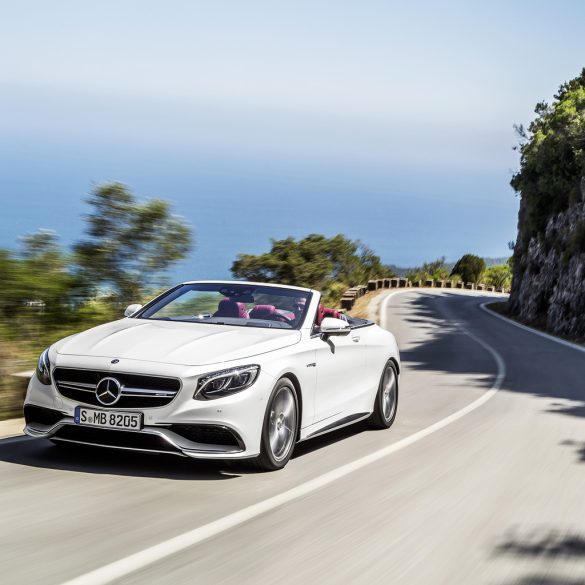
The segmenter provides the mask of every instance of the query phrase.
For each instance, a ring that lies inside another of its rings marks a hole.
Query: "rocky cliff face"
[[[531,238],[523,237],[521,227],[524,223],[525,206],[521,203],[519,218],[520,231],[514,255],[514,274],[510,299],[510,311],[523,321],[544,327],[551,332],[577,339],[585,340],[585,181],[581,181],[582,200],[564,211],[549,218],[544,234]]]

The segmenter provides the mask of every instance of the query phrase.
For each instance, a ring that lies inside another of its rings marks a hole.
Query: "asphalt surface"
[[[413,290],[380,299],[374,308],[397,337],[403,361],[398,418],[389,431],[368,431],[360,424],[298,446],[295,457],[281,473],[250,473],[247,469],[161,456],[144,456],[96,450],[65,454],[39,439],[15,438],[0,440],[0,583],[54,585],[81,577],[76,583],[165,584],[351,583],[576,585],[585,583],[585,354],[507,323],[480,309],[480,304],[498,297],[487,294]],[[197,528],[216,522],[210,538]],[[230,522],[244,510],[252,510],[246,518]],[[184,535],[195,534],[192,546]],[[102,569],[113,562],[112,571]]]

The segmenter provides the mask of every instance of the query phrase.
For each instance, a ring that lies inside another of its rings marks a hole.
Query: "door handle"
[[[358,336],[354,336],[353,338],[352,336],[352,341],[356,343],[360,341],[360,337]]]

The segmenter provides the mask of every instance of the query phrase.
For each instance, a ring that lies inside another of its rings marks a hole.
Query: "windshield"
[[[146,306],[134,318],[229,325],[292,329],[298,329],[303,321],[310,302],[310,292],[264,285],[252,285],[233,283],[197,283],[180,285]]]

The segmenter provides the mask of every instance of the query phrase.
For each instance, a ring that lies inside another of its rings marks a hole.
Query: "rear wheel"
[[[387,429],[392,425],[396,416],[398,400],[398,376],[395,364],[390,360],[387,363],[384,369],[375,401],[374,410],[368,421],[371,428],[378,429]]]
[[[287,464],[292,454],[297,437],[298,415],[298,403],[296,391],[291,381],[283,377],[276,385],[271,394],[264,419],[262,432],[260,456],[255,460],[255,466],[262,470],[268,471],[281,469]]]

